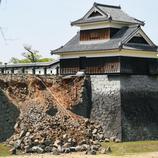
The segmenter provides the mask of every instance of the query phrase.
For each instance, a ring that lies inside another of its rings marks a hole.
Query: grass
[[[9,149],[10,151],[9,147],[6,146],[2,144],[0,144],[0,156],[9,156],[10,154]]]
[[[111,154],[116,156],[120,156],[125,155],[141,153],[150,152],[158,152],[158,141],[139,141],[135,142],[131,142],[117,143],[111,143],[113,142],[107,143],[102,143],[102,146],[106,148],[109,147],[112,149],[112,153]]]
[[[106,148],[111,146],[112,152],[111,154],[116,156],[120,156],[133,154],[149,152],[158,152],[158,141],[140,141],[136,142],[132,142],[116,143],[111,143],[113,142],[107,143],[102,143],[102,146]],[[9,147],[6,146],[2,144],[0,144],[0,156],[9,156],[10,154],[9,149],[10,151]]]

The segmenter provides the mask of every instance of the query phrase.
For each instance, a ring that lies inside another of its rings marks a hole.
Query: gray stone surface
[[[97,75],[96,75],[95,76],[91,76],[92,94],[92,102],[91,119],[101,124],[104,130],[105,137],[109,137],[116,136],[116,137],[121,139],[122,138],[121,123],[121,106],[120,87],[120,77],[118,76]]]
[[[3,142],[4,141],[11,136],[12,136],[12,135],[14,131],[14,126],[16,123],[16,121],[18,117],[20,112],[19,111],[17,107],[12,103],[11,103],[2,90],[0,90],[0,142]]]
[[[110,138],[111,137],[116,137],[116,138],[124,141],[147,140],[153,140],[158,139],[158,76],[136,75],[126,75],[113,76],[101,75],[99,76],[91,76],[92,90],[92,104],[91,119],[97,121],[101,124],[104,129],[104,133],[106,137]]]
[[[121,76],[121,90],[122,122],[122,132],[123,140],[125,141],[142,140],[146,140],[158,139],[158,77],[156,76],[149,76],[133,75],[131,76]]]

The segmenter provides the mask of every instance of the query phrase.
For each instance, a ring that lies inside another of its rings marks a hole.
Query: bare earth
[[[96,155],[98,156],[94,155],[94,156],[89,155],[85,155],[82,153],[81,153],[65,154],[57,156],[51,155],[52,154],[36,155],[37,154],[29,155],[14,156],[4,157],[0,157],[1,158],[97,158],[95,157],[100,158],[158,158],[158,152],[153,152],[151,153],[145,153],[133,155],[121,156],[117,156],[101,155]]]

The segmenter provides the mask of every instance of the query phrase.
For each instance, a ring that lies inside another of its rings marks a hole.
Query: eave
[[[79,26],[77,27],[83,26],[87,24],[89,24],[90,25],[95,23],[95,24],[99,23],[97,24],[104,22],[114,23],[118,24],[133,25],[139,25],[144,26],[145,24],[145,22],[141,22],[141,25],[138,21],[138,23],[129,22],[125,21],[118,21],[110,19],[105,20],[105,19],[96,20],[98,19],[95,20],[94,18],[94,21],[79,22],[76,21],[71,23],[71,26]]]
[[[157,52],[155,51],[149,51],[137,50],[133,50],[125,48],[121,48],[123,49],[108,50],[100,51],[87,51],[83,52],[85,51],[79,52],[67,52],[60,54],[60,59],[70,59],[79,58],[83,56],[84,57],[90,58],[105,57],[113,57],[122,56],[131,57],[148,58],[152,58],[156,59],[158,58],[157,56]]]

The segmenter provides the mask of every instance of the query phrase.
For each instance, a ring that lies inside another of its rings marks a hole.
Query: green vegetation
[[[10,151],[9,147],[6,146],[2,144],[0,144],[0,156],[9,156],[10,154],[9,149]]]
[[[111,143],[113,142],[107,143],[102,143],[102,146],[106,148],[109,147],[112,149],[112,153],[111,154],[116,156],[120,156],[134,154],[140,153],[153,152],[158,152],[158,141],[140,141],[136,142],[132,142],[116,143]],[[9,156],[10,154],[9,149],[10,151],[9,147],[6,146],[2,144],[0,144],[0,156]]]
[[[20,59],[12,57],[13,58],[11,58],[9,63],[15,64],[24,63],[29,63],[33,62],[28,59]],[[41,58],[36,61],[37,62],[50,62],[54,60],[51,58]]]
[[[102,146],[106,148],[110,146],[111,150],[112,148],[112,153],[110,154],[118,156],[133,154],[139,153],[152,152],[158,152],[158,141],[139,141],[137,142],[132,142],[116,143],[102,143]]]
[[[43,58],[42,55],[41,56],[37,50],[33,50],[31,46],[27,45],[29,46],[24,46],[25,51],[26,52],[22,53],[23,59],[20,59],[13,57],[10,59],[10,63],[16,64],[19,63],[28,63],[43,62],[50,62],[54,60],[51,58]]]

